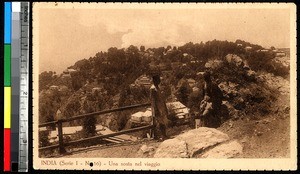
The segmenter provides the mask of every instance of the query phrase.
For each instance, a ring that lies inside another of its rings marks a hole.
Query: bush
[[[248,61],[251,68],[256,71],[265,71],[269,73],[272,73],[277,76],[281,76],[285,78],[288,77],[290,68],[288,67],[290,66],[284,66],[282,63],[274,61],[275,56],[274,53],[265,53],[257,52],[259,53],[254,53],[250,56],[252,57],[248,57]]]
[[[86,137],[90,137],[95,135],[96,133],[96,127],[95,125],[97,120],[96,119],[94,116],[88,116],[84,118],[83,121],[83,136]]]
[[[83,132],[83,136],[86,137],[94,136],[96,133],[96,126],[97,118],[96,120],[95,116],[87,116],[83,118],[83,123],[82,128]],[[83,103],[83,113],[90,113],[95,111],[94,108],[94,103],[86,99],[85,100]]]
[[[50,131],[48,130],[44,130],[46,131],[39,131],[39,145],[40,147],[44,147],[50,145],[50,143],[48,137],[50,133]]]
[[[284,66],[283,64],[276,62],[272,62],[272,66],[273,68],[272,73],[277,76],[280,76],[286,78],[289,76],[290,67],[288,66]]]

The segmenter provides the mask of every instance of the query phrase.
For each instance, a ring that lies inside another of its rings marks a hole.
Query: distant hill
[[[262,100],[271,100],[269,90],[260,84],[257,78],[256,72],[261,71],[285,77],[288,73],[289,67],[282,67],[272,61],[276,56],[271,52],[259,52],[264,47],[241,40],[233,42],[214,40],[203,43],[194,43],[190,42],[180,47],[173,47],[169,46],[156,48],[137,47],[132,45],[125,49],[120,49],[113,47],[108,49],[107,52],[99,52],[93,57],[77,61],[74,65],[67,67],[63,73],[57,74],[54,72],[42,72],[39,76],[39,89],[40,93],[39,98],[40,104],[39,113],[40,123],[50,121],[56,118],[59,109],[64,118],[82,114],[85,110],[94,111],[141,103],[150,101],[148,87],[131,85],[142,75],[149,76],[153,73],[160,73],[162,78],[162,90],[167,100],[178,100],[196,111],[202,98],[194,89],[202,89],[203,81],[201,74],[208,69],[212,72],[213,80],[219,84],[224,84],[224,95],[227,95],[227,99],[234,108],[239,111],[246,109],[246,103],[258,103]],[[102,119],[96,120],[114,129],[119,130],[123,129],[131,112],[119,113],[118,118],[114,115],[108,115]],[[83,107],[83,100],[89,102],[90,108]],[[229,55],[234,55],[230,61],[225,58]],[[280,49],[288,53],[290,49]],[[73,125],[80,124],[80,123],[74,121]],[[241,60],[241,65],[235,61]],[[232,94],[233,89],[238,94]],[[190,82],[196,81],[192,86]],[[230,88],[230,84],[236,85]],[[188,90],[177,90],[185,88]],[[264,92],[259,94],[259,90]],[[112,121],[106,121],[107,118]]]

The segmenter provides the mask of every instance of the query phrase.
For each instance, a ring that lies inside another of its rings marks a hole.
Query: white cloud
[[[216,39],[234,41],[237,39],[243,39],[250,42],[261,44],[264,46],[279,43],[278,39],[274,38],[275,33],[281,40],[288,41],[288,35],[289,31],[288,26],[289,19],[288,11],[282,10],[231,10],[220,10],[216,9],[206,10],[162,10],[156,9],[147,10],[123,9],[119,10],[105,9],[101,9],[101,11],[97,10],[81,11],[79,20],[80,24],[91,27],[99,25],[105,26],[108,33],[112,34],[120,32],[125,33],[122,37],[122,47],[127,47],[130,45],[144,45],[148,47],[166,46],[166,44],[175,45],[181,45],[187,42],[198,42]]]
[[[118,11],[112,12],[108,10],[99,14],[99,11],[89,11],[89,13],[84,13],[80,14],[79,22],[83,25],[92,27],[100,24],[105,26],[108,33],[112,34],[120,32],[124,33],[122,40],[123,42],[122,47],[127,47],[130,45],[143,45],[147,47],[165,46],[166,44],[175,45],[180,45],[187,42],[192,38],[186,37],[194,33],[200,33],[203,29],[203,25],[197,21],[197,19],[190,16],[184,15],[179,16],[175,15],[175,11],[171,12],[157,11],[133,10],[125,12],[123,11]],[[183,32],[182,28],[189,30]]]
[[[188,42],[192,42],[197,43],[215,39],[233,41],[240,39],[267,47],[273,46],[278,47],[288,47],[290,40],[290,27],[289,10],[279,9],[248,10],[234,9],[225,10],[219,9],[167,9],[90,9],[50,10],[41,11],[40,22],[40,33],[44,33],[40,36],[41,43],[40,47],[41,61],[42,69],[54,69],[58,71],[59,67],[67,67],[77,60],[95,55],[98,51],[105,51],[110,47],[127,47],[131,45],[139,46],[144,44],[145,48],[172,45],[180,46]],[[64,64],[60,60],[67,58]],[[60,71],[64,70],[60,68]]]

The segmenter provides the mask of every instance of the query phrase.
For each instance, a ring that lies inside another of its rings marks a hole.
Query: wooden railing
[[[153,119],[151,120],[154,120],[155,115],[154,114],[154,109],[153,107],[156,106],[152,103],[144,103],[146,104],[141,104],[123,107],[95,112],[76,116],[68,118],[61,119],[54,121],[43,123],[38,126],[39,128],[54,125],[56,125],[58,129],[58,144],[43,147],[39,147],[39,151],[52,149],[59,148],[59,152],[61,153],[65,153],[66,152],[65,147],[68,146],[80,143],[87,142],[92,142],[90,141],[95,140],[112,137],[120,135],[139,131],[144,130],[149,130],[153,129],[152,133],[153,135],[155,125],[154,127],[153,121],[152,121],[150,125],[144,126],[139,127],[121,131],[112,133],[110,134],[93,136],[93,137],[84,138],[77,140],[66,142],[63,141],[63,128],[62,123],[76,120],[86,118],[86,117],[103,116],[103,114],[111,113],[121,111],[144,107],[152,106],[152,115]]]

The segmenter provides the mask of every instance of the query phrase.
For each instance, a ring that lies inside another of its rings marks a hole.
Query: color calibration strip
[[[5,2],[4,7],[4,171],[10,171],[11,169],[11,31],[12,3],[10,2]]]
[[[19,108],[20,78],[20,64],[19,66],[20,58],[20,53],[21,55],[20,46],[21,45],[20,40],[21,27],[20,20],[20,2],[12,2],[12,20],[11,27],[12,25],[11,32],[11,90],[12,94],[11,105],[12,110],[11,115],[11,171],[18,171],[18,165],[19,145]]]
[[[28,115],[29,110],[28,105],[29,99],[28,95],[29,89],[29,23],[30,19],[29,10],[30,10],[29,6],[29,2],[21,2],[21,15],[20,22],[21,26],[20,42],[20,56],[18,68],[19,70],[19,104],[19,145],[18,168],[18,172],[28,172]]]
[[[26,172],[28,169],[28,96],[28,90],[29,78],[28,74],[29,60],[29,2],[5,2],[4,5],[4,79],[4,171],[13,171]]]

